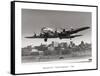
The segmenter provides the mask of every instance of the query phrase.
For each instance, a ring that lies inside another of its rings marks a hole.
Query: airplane
[[[72,29],[71,30],[67,30],[67,32],[65,28],[64,29],[62,28],[61,27],[62,31],[60,32],[57,31],[57,27],[55,31],[51,28],[47,27],[43,27],[41,30],[41,32],[38,36],[35,32],[33,36],[25,37],[26,38],[33,38],[31,39],[36,38],[43,38],[46,43],[48,38],[53,38],[66,39],[70,39],[71,40],[73,38],[82,36],[84,35],[72,35],[79,32],[90,28],[91,27],[83,27],[75,29],[70,28]]]

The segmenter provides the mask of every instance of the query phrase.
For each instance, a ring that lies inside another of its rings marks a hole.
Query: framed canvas
[[[87,5],[67,4],[53,3],[35,2],[17,1],[12,1],[11,4],[11,74],[17,75],[20,74],[28,74],[45,73],[60,72],[75,71],[92,70],[96,70],[98,67],[98,58],[97,60],[98,54],[97,47],[98,47],[97,43],[98,41],[97,37],[98,29],[97,21],[98,13],[98,8],[97,6]]]

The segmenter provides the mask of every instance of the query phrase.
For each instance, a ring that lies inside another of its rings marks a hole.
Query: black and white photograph
[[[90,62],[92,61],[92,55],[91,48],[92,50],[91,44],[92,46],[91,37],[91,12],[86,12],[64,11],[59,11],[45,10],[41,10],[25,9],[20,10],[22,11],[22,63],[27,62],[27,63],[32,62],[45,62],[49,61],[66,60],[71,60],[72,62],[79,59],[79,62],[86,62],[85,61],[84,59],[86,59],[86,61]],[[81,60],[83,59],[83,61]]]
[[[88,70],[96,70],[97,68],[97,6],[80,5],[70,4],[49,3],[37,2],[27,2],[13,1],[11,7],[11,32],[12,37],[11,60],[11,73],[14,74],[29,74],[42,73],[61,72],[73,71]]]

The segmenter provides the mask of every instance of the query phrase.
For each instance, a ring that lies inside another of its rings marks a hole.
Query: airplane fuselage
[[[82,36],[83,35],[72,35],[80,31],[81,31],[91,28],[89,27],[84,27],[75,29],[67,30],[67,32],[64,28],[61,32],[56,31],[58,30],[54,31],[53,29],[47,27],[43,27],[41,30],[41,33],[38,35],[34,34],[34,36],[28,37],[24,37],[27,38],[44,38],[45,43],[46,42],[48,38],[54,38],[65,39],[69,39]]]

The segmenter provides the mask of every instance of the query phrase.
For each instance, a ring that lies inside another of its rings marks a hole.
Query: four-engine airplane
[[[64,29],[63,28],[61,32],[56,31],[58,30],[56,29],[55,31],[52,29],[48,27],[43,27],[41,30],[41,32],[38,36],[35,32],[34,35],[29,37],[24,37],[27,38],[43,38],[45,42],[46,42],[48,38],[54,38],[67,39],[72,39],[73,38],[83,36],[81,35],[72,35],[79,32],[90,28],[91,27],[83,27],[75,29],[68,30]]]

